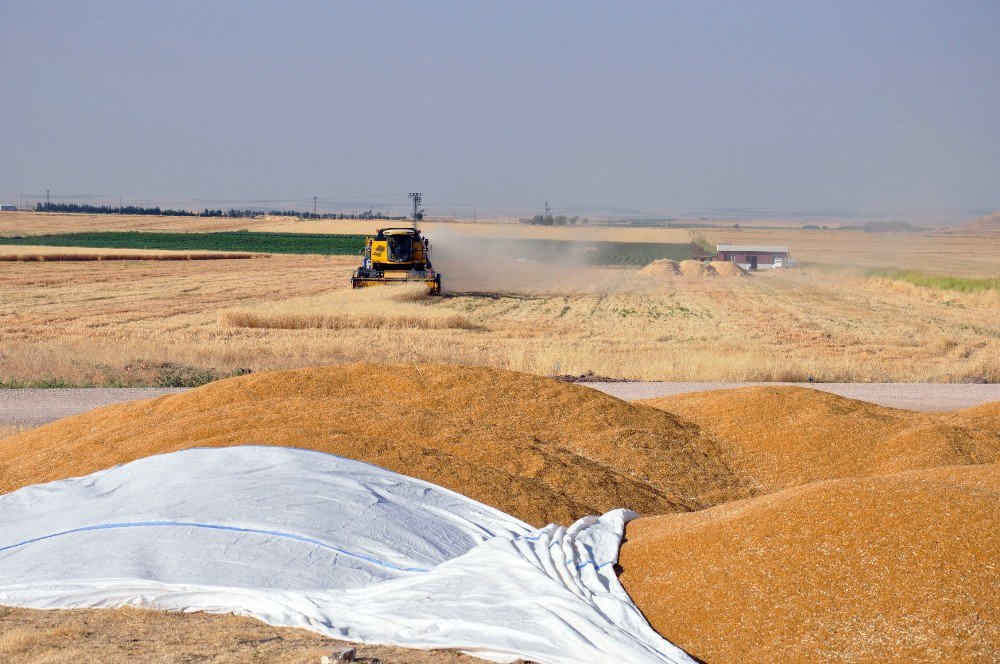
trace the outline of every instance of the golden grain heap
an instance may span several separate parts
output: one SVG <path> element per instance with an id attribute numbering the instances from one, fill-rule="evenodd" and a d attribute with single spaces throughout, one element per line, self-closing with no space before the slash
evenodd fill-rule
<path id="1" fill-rule="evenodd" d="M 584 515 L 626 506 L 646 515 L 697 509 L 749 494 L 739 476 L 725 464 L 715 442 L 669 413 L 651 407 L 634 406 L 587 388 L 524 374 L 492 369 L 409 364 L 392 366 L 348 365 L 256 374 L 215 382 L 188 392 L 135 403 L 112 406 L 67 418 L 4 440 L 0 470 L 0 492 L 69 476 L 81 475 L 146 456 L 198 446 L 277 445 L 310 448 L 368 462 L 450 488 L 534 524 L 567 523 Z"/>
<path id="2" fill-rule="evenodd" d="M 653 626 L 665 637 L 707 662 L 754 661 L 996 661 L 1000 656 L 1000 527 L 1000 402 L 953 413 L 921 414 L 878 406 L 803 388 L 771 387 L 716 391 L 629 404 L 577 385 L 497 369 L 411 364 L 388 366 L 359 364 L 257 374 L 221 381 L 181 394 L 100 409 L 12 436 L 0 442 L 0 491 L 92 471 L 150 455 L 196 446 L 277 445 L 305 447 L 359 459 L 448 487 L 538 525 L 627 506 L 645 515 L 628 526 L 619 566 L 622 584 Z"/>
<path id="3" fill-rule="evenodd" d="M 918 413 L 846 398 L 825 392 L 792 386 L 765 386 L 694 393 L 646 400 L 642 403 L 663 409 L 700 426 L 718 441 L 727 463 L 741 471 L 761 493 L 820 480 L 867 476 L 941 466 L 1000 462 L 1000 418 L 994 417 L 990 406 L 953 413 Z"/>
<path id="4" fill-rule="evenodd" d="M 799 387 L 755 387 L 690 394 L 645 401 L 694 422 L 719 442 L 727 463 L 747 478 L 762 495 L 696 512 L 639 519 L 629 525 L 620 558 L 621 582 L 655 628 L 676 643 L 704 661 L 906 661 L 995 661 L 1000 655 L 1000 567 L 1000 404 L 990 404 L 953 413 L 917 413 L 884 407 Z"/>
<path id="5" fill-rule="evenodd" d="M 748 272 L 734 263 L 717 261 L 707 262 L 689 259 L 678 262 L 670 259 L 658 259 L 638 271 L 640 275 L 653 278 L 672 277 L 694 278 L 703 277 L 741 277 L 750 276 Z"/>
<path id="6" fill-rule="evenodd" d="M 620 556 L 621 582 L 655 629 L 688 652 L 708 662 L 780 661 L 789 662 L 991 662 L 1000 658 L 1000 571 L 996 565 L 1000 557 L 1000 466 L 993 464 L 932 469 L 872 478 L 836 480 L 816 483 L 693 513 L 646 518 L 630 523 Z"/>

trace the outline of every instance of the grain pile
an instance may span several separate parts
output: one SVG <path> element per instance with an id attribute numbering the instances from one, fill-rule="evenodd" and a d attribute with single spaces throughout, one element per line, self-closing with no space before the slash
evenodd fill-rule
<path id="1" fill-rule="evenodd" d="M 705 661 L 996 661 L 1000 656 L 1000 535 L 1000 402 L 951 413 L 912 413 L 797 387 L 757 387 L 682 395 L 629 404 L 580 386 L 497 369 L 413 364 L 396 366 L 350 365 L 256 374 L 221 381 L 181 394 L 105 408 L 11 436 L 0 444 L 0 491 L 93 471 L 149 455 L 192 447 L 252 444 L 299 446 L 363 460 L 450 488 L 540 526 L 624 506 L 650 516 L 630 523 L 620 557 L 620 579 L 635 603 L 663 636 Z"/>
<path id="2" fill-rule="evenodd" d="M 0 491 L 94 471 L 150 455 L 198 446 L 281 445 L 316 449 L 364 461 L 445 486 L 537 525 L 570 521 L 581 516 L 626 506 L 646 515 L 691 510 L 749 495 L 743 481 L 727 466 L 715 442 L 675 416 L 654 408 L 629 404 L 585 387 L 497 369 L 425 365 L 341 365 L 332 367 L 261 373 L 215 382 L 188 392 L 141 402 L 107 407 L 69 418 L 5 439 L 0 451 Z"/>
<path id="3" fill-rule="evenodd" d="M 726 261 L 713 261 L 710 265 L 718 276 L 727 277 L 749 277 L 750 273 L 734 262 Z"/>
<path id="4" fill-rule="evenodd" d="M 218 316 L 218 324 L 222 327 L 278 329 L 459 329 L 473 330 L 482 328 L 462 314 L 441 306 L 441 300 L 428 294 L 426 286 L 419 284 L 401 284 L 392 286 L 363 288 L 354 290 L 334 290 L 320 295 L 295 298 L 222 311 Z"/>
<path id="5" fill-rule="evenodd" d="M 757 491 L 764 493 L 819 480 L 880 475 L 917 468 L 1000 462 L 1000 405 L 993 404 L 954 413 L 919 413 L 880 406 L 819 391 L 793 386 L 766 386 L 686 394 L 648 400 L 642 403 L 664 409 L 698 425 L 718 439 L 727 463 L 753 480 Z"/>
<path id="6" fill-rule="evenodd" d="M 670 276 L 675 276 L 680 274 L 679 262 L 669 259 L 659 259 L 652 262 L 648 265 L 639 270 L 640 274 L 653 277 Z"/>
<path id="7" fill-rule="evenodd" d="M 693 259 L 683 260 L 679 262 L 668 259 L 659 259 L 639 270 L 639 274 L 649 277 L 681 277 L 688 278 L 711 277 L 743 277 L 750 276 L 748 272 L 732 262 L 714 262 L 708 263 Z"/>
<path id="8" fill-rule="evenodd" d="M 715 270 L 709 265 L 700 261 L 694 260 L 683 260 L 678 265 L 681 274 L 686 277 L 716 276 Z"/>
<path id="9" fill-rule="evenodd" d="M 998 661 L 1000 657 L 1000 567 L 1000 466 L 993 464 L 914 471 L 882 477 L 821 482 L 698 512 L 640 519 L 629 525 L 621 552 L 621 582 L 658 632 L 695 656 L 709 662 L 777 661 L 794 662 L 883 662 Z"/>
<path id="10" fill-rule="evenodd" d="M 939 414 L 940 420 L 945 423 L 979 431 L 987 441 L 992 440 L 994 446 L 1000 446 L 1000 402 L 993 402 L 957 411 Z"/>

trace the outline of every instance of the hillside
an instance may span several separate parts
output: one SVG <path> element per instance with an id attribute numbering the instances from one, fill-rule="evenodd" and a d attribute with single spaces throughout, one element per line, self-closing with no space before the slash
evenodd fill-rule
<path id="1" fill-rule="evenodd" d="M 980 218 L 970 223 L 959 226 L 956 230 L 961 233 L 966 234 L 996 236 L 1000 236 L 1000 211 L 998 211 Z"/>

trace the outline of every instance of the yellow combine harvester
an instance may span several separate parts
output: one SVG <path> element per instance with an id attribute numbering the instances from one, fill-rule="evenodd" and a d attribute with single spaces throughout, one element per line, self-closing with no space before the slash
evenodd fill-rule
<path id="1" fill-rule="evenodd" d="M 356 288 L 379 285 L 413 282 L 422 282 L 427 286 L 431 295 L 439 295 L 441 291 L 441 275 L 433 270 L 429 257 L 429 243 L 416 228 L 386 228 L 378 230 L 375 236 L 366 238 L 362 264 L 352 275 L 352 287 Z"/>

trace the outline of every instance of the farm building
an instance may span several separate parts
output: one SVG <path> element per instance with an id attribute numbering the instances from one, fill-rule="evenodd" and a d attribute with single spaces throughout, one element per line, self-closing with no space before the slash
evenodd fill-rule
<path id="1" fill-rule="evenodd" d="M 748 270 L 771 269 L 792 266 L 794 262 L 789 255 L 789 248 L 785 246 L 766 246 L 748 245 L 718 244 L 716 254 L 713 260 L 735 262 L 743 268 Z"/>
<path id="2" fill-rule="evenodd" d="M 0 203 L 0 211 L 16 211 L 17 207 L 11 204 L 1 203 Z"/>

